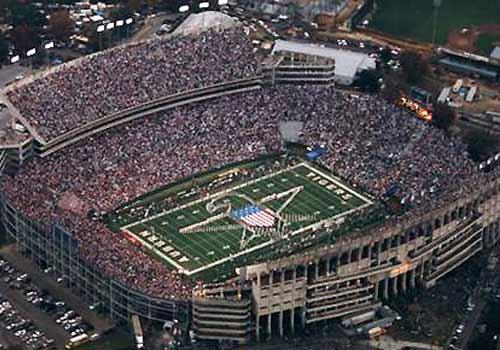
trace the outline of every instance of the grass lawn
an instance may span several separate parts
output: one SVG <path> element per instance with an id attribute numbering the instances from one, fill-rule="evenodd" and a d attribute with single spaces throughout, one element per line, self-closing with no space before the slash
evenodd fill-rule
<path id="1" fill-rule="evenodd" d="M 485 33 L 480 35 L 475 43 L 475 45 L 476 49 L 483 55 L 489 57 L 490 54 L 493 48 L 493 44 L 497 42 L 499 42 L 500 44 L 500 35 L 490 34 Z"/>
<path id="2" fill-rule="evenodd" d="M 129 208 L 121 211 L 113 220 L 161 260 L 181 271 L 192 275 L 232 261 L 238 257 L 251 256 L 253 252 L 261 254 L 272 247 L 279 232 L 292 236 L 307 236 L 314 226 L 348 215 L 372 204 L 370 200 L 331 175 L 322 171 L 307 163 L 301 163 L 290 167 L 285 167 L 237 182 L 224 189 L 212 192 L 208 195 L 194 197 L 183 204 L 152 213 L 143 207 L 140 212 L 132 211 L 136 207 L 132 204 Z M 247 208 L 267 214 L 266 223 L 250 221 L 246 222 Z M 191 193 L 190 188 L 181 190 L 184 196 Z M 151 203 L 147 198 L 143 198 L 141 203 Z M 155 202 L 163 199 L 155 195 Z"/>
<path id="3" fill-rule="evenodd" d="M 433 0 L 377 0 L 378 9 L 372 21 L 371 26 L 376 29 L 398 37 L 405 37 L 421 41 L 432 42 L 433 20 Z M 436 38 L 437 43 L 442 44 L 446 43 L 449 31 L 453 29 L 458 29 L 475 25 L 500 23 L 500 1 L 494 0 L 479 0 L 475 1 L 465 0 L 442 0 L 442 4 L 439 10 L 438 19 L 438 28 Z"/>

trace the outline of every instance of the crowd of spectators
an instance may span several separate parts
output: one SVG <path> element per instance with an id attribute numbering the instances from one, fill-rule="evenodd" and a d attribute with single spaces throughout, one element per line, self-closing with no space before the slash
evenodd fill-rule
<path id="1" fill-rule="evenodd" d="M 89 219 L 85 212 L 76 212 L 61 205 L 61 199 L 70 193 L 91 208 L 99 212 L 107 212 L 136 197 L 194 174 L 265 154 L 280 152 L 282 145 L 279 129 L 280 121 L 292 120 L 304 122 L 300 141 L 307 145 L 325 145 L 327 152 L 319 161 L 335 173 L 380 198 L 386 196 L 388 191 L 420 211 L 427 211 L 488 179 L 468 157 L 464 144 L 412 116 L 408 113 L 371 95 L 353 96 L 334 88 L 316 87 L 284 86 L 257 90 L 175 109 L 128 123 L 80 141 L 45 158 L 32 160 L 16 175 L 3 181 L 3 191 L 10 202 L 30 218 L 48 225 L 58 221 L 79 239 L 84 258 L 116 279 L 156 296 L 184 298 L 189 297 L 192 285 L 175 272 L 168 270 L 118 233 L 111 232 L 102 223 Z"/>
<path id="2" fill-rule="evenodd" d="M 253 53 L 251 42 L 239 26 L 224 30 L 212 29 L 197 35 L 177 36 L 164 39 L 157 39 L 115 48 L 82 59 L 76 63 L 72 62 L 67 66 L 56 70 L 7 92 L 7 97 L 23 116 L 38 132 L 47 141 L 80 126 L 116 112 L 183 91 L 212 85 L 223 82 L 255 76 L 257 72 L 257 60 Z"/>
<path id="3" fill-rule="evenodd" d="M 101 223 L 88 219 L 86 212 L 76 213 L 61 207 L 61 200 L 69 192 L 99 212 L 108 211 L 135 197 L 191 175 L 239 161 L 255 158 L 260 155 L 279 152 L 280 140 L 275 115 L 266 115 L 250 112 L 257 107 L 257 101 L 243 95 L 233 100 L 230 96 L 213 102 L 175 109 L 163 115 L 157 115 L 121 126 L 85 140 L 43 159 L 36 159 L 13 178 L 8 178 L 4 186 L 4 193 L 27 217 L 48 224 L 59 222 L 78 239 L 84 257 L 95 266 L 102 267 L 105 272 L 121 281 L 155 296 L 164 297 L 188 297 L 190 292 L 189 283 L 181 283 L 182 277 L 170 271 L 136 247 L 121 234 L 111 232 Z"/>
<path id="4" fill-rule="evenodd" d="M 379 198 L 392 196 L 400 199 L 401 203 L 411 207 L 410 213 L 427 212 L 438 206 L 451 200 L 461 193 L 465 193 L 478 186 L 480 181 L 487 181 L 486 176 L 478 170 L 478 166 L 468 157 L 466 145 L 458 138 L 451 137 L 433 126 L 414 117 L 410 113 L 384 101 L 375 95 L 343 95 L 332 99 L 322 98 L 310 99 L 304 103 L 314 103 L 314 110 L 307 114 L 303 141 L 307 144 L 318 144 L 325 145 L 328 151 L 320 161 L 323 165 L 349 181 Z"/>

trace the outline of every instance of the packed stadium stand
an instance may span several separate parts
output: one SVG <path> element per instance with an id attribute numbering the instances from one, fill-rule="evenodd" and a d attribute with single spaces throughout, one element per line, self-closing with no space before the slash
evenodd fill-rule
<path id="1" fill-rule="evenodd" d="M 240 29 L 221 31 L 206 31 L 196 36 L 178 36 L 162 40 L 153 40 L 116 48 L 81 59 L 20 85 L 14 85 L 5 95 L 15 105 L 28 124 L 46 141 L 107 115 L 163 97 L 189 90 L 256 75 L 257 64 L 251 49 L 251 44 Z"/>
<path id="2" fill-rule="evenodd" d="M 51 266 L 88 303 L 100 303 L 114 320 L 129 321 L 132 314 L 161 322 L 176 319 L 194 330 L 197 339 L 226 340 L 243 343 L 275 334 L 283 335 L 322 320 L 333 319 L 375 307 L 388 298 L 415 286 L 429 287 L 479 251 L 496 243 L 500 235 L 499 184 L 498 169 L 481 170 L 469 158 L 464 144 L 374 95 L 353 95 L 329 84 L 273 85 L 260 72 L 259 63 L 246 36 L 239 28 L 213 29 L 200 34 L 161 39 L 116 48 L 76 62 L 3 91 L 4 99 L 31 133 L 31 150 L 20 165 L 2 173 L 0 217 L 8 234 L 15 239 L 19 252 L 28 255 L 41 267 Z M 327 151 L 314 164 L 331 173 L 381 207 L 397 204 L 397 210 L 384 211 L 383 219 L 355 228 L 335 219 L 302 233 L 303 242 L 272 237 L 280 247 L 270 260 L 263 255 L 236 266 L 227 277 L 215 282 L 199 275 L 188 275 L 154 256 L 148 248 L 119 230 L 113 230 L 104 220 L 108 214 L 156 190 L 224 167 L 273 155 L 294 163 L 280 132 L 281 121 L 301 122 L 302 128 L 298 143 L 305 146 L 320 145 Z M 110 122 L 87 127 L 92 133 L 67 133 L 113 114 L 118 116 Z M 322 232 L 329 232 L 329 244 L 311 246 L 302 243 L 318 239 Z M 167 211 L 186 203 L 175 197 L 162 204 Z M 50 140 L 66 134 L 65 142 L 50 147 Z M 195 89 L 211 89 L 217 94 L 193 95 Z M 203 188 L 192 195 L 199 200 L 208 195 Z M 156 100 L 153 110 L 140 107 Z M 15 162 L 20 158 L 3 156 L 3 161 Z M 276 164 L 262 171 L 276 172 Z M 130 114 L 115 114 L 130 108 Z"/>

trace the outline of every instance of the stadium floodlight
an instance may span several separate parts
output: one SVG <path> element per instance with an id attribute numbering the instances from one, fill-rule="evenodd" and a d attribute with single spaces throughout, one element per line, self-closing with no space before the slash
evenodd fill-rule
<path id="1" fill-rule="evenodd" d="M 133 20 L 132 18 L 129 18 L 125 20 L 125 24 L 129 25 L 132 24 Z"/>
<path id="2" fill-rule="evenodd" d="M 179 7 L 179 11 L 180 13 L 184 13 L 188 11 L 189 11 L 190 7 L 188 5 L 184 5 Z"/>
<path id="3" fill-rule="evenodd" d="M 495 155 L 495 159 L 496 161 L 500 160 L 500 153 L 499 153 Z"/>
<path id="4" fill-rule="evenodd" d="M 493 163 L 493 158 L 489 158 L 487 161 L 487 164 L 490 165 L 491 165 L 492 161 Z"/>
<path id="5" fill-rule="evenodd" d="M 18 55 L 14 56 L 10 59 L 11 64 L 12 63 L 15 63 L 19 61 L 20 60 L 20 56 Z"/>
<path id="6" fill-rule="evenodd" d="M 48 50 L 54 48 L 54 42 L 48 42 L 50 43 L 46 43 L 44 46 L 45 49 Z"/>
<path id="7" fill-rule="evenodd" d="M 200 9 L 204 9 L 209 8 L 210 4 L 209 2 L 200 2 L 199 5 L 198 5 Z"/>
<path id="8" fill-rule="evenodd" d="M 124 25 L 124 20 L 117 20 L 116 23 L 116 27 L 120 27 Z"/>
<path id="9" fill-rule="evenodd" d="M 32 55 L 36 54 L 36 50 L 37 49 L 33 48 L 31 49 L 26 52 L 26 56 L 29 57 L 34 56 Z"/>
<path id="10" fill-rule="evenodd" d="M 113 29 L 115 25 L 112 21 L 111 23 L 107 23 L 106 25 L 106 29 L 109 30 Z"/>
<path id="11" fill-rule="evenodd" d="M 105 26 L 104 25 L 100 25 L 98 26 L 97 27 L 97 32 L 103 32 L 105 30 Z"/>
<path id="12" fill-rule="evenodd" d="M 228 4 L 228 0 L 218 0 L 218 5 L 220 6 L 224 6 Z"/>

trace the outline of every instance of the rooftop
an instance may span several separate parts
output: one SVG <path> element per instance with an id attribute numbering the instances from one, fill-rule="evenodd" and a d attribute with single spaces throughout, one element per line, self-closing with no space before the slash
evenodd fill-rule
<path id="1" fill-rule="evenodd" d="M 352 80 L 359 71 L 367 69 L 372 69 L 376 68 L 376 64 L 375 59 L 370 57 L 364 53 L 321 46 L 313 44 L 296 42 L 291 41 L 277 40 L 273 49 L 273 53 L 285 51 L 328 58 L 335 60 L 335 75 L 339 77 L 346 78 Z"/>
<path id="2" fill-rule="evenodd" d="M 490 55 L 490 58 L 500 60 L 500 46 L 496 46 L 492 51 Z"/>
<path id="3" fill-rule="evenodd" d="M 184 21 L 173 33 L 175 35 L 179 34 L 186 35 L 202 32 L 215 27 L 227 29 L 236 26 L 238 23 L 238 21 L 227 15 L 223 13 L 215 11 L 206 11 L 196 14 L 190 14 Z"/>

